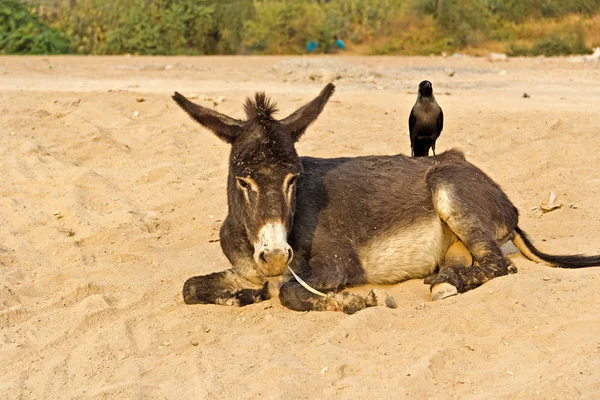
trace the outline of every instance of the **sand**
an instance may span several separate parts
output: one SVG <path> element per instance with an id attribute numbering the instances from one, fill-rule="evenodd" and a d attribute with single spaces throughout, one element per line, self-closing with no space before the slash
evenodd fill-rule
<path id="1" fill-rule="evenodd" d="M 299 313 L 283 308 L 276 299 L 242 308 L 208 305 L 188 306 L 182 303 L 181 287 L 188 277 L 229 268 L 218 242 L 218 230 L 227 212 L 225 193 L 228 146 L 190 120 L 168 97 L 174 90 L 198 97 L 196 102 L 213 107 L 212 97 L 225 96 L 216 109 L 241 118 L 243 99 L 261 89 L 274 96 L 283 117 L 316 95 L 327 80 L 336 79 L 337 91 L 323 113 L 298 144 L 299 154 L 325 157 L 409 153 L 407 119 L 421 79 L 430 79 L 445 114 L 445 128 L 437 146 L 439 152 L 456 146 L 503 187 L 521 212 L 520 225 L 543 251 L 598 254 L 600 250 L 600 128 L 600 70 L 597 64 L 573 63 L 566 59 L 513 59 L 495 64 L 480 58 L 303 57 L 0 57 L 0 399 L 354 399 L 365 398 L 460 399 L 600 399 L 600 268 L 561 270 L 530 262 L 518 254 L 510 255 L 520 272 L 492 281 L 473 291 L 438 302 L 430 303 L 428 287 L 416 280 L 387 287 L 398 303 L 398 309 L 371 308 L 350 316 L 339 313 Z M 537 209 L 553 191 L 563 206 L 546 214 Z M 368 286 L 354 290 L 366 294 Z"/>

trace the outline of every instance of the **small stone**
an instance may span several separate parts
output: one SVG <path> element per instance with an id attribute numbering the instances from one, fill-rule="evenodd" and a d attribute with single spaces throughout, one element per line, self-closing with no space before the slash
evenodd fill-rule
<path id="1" fill-rule="evenodd" d="M 195 347 L 199 345 L 199 342 L 196 340 L 191 340 L 191 342 L 190 342 L 192 346 L 196 346 Z"/>
<path id="2" fill-rule="evenodd" d="M 138 117 L 139 116 L 139 112 L 138 111 L 134 111 L 133 115 L 134 117 Z"/>
<path id="3" fill-rule="evenodd" d="M 490 53 L 488 56 L 488 60 L 491 62 L 507 61 L 508 60 L 508 56 L 506 54 L 502 53 Z"/>
<path id="4" fill-rule="evenodd" d="M 557 202 L 557 196 L 555 192 L 551 192 L 547 203 L 542 203 L 540 204 L 540 208 L 543 213 L 546 213 L 557 209 L 562 208 L 563 204 L 561 201 Z"/>
<path id="5" fill-rule="evenodd" d="M 213 105 L 216 106 L 221 103 L 225 101 L 227 99 L 223 96 L 217 96 L 217 97 L 213 99 Z"/>
<path id="6" fill-rule="evenodd" d="M 548 204 L 542 203 L 541 205 L 540 203 L 540 208 L 543 213 L 547 213 L 554 210 L 562 208 L 562 203 Z"/>
<path id="7" fill-rule="evenodd" d="M 141 103 L 141 102 L 145 102 L 145 98 L 141 97 L 137 97 L 136 100 L 136 102 Z"/>

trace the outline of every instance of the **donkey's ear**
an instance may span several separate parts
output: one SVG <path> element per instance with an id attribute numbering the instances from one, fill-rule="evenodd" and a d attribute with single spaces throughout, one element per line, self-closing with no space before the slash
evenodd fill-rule
<path id="1" fill-rule="evenodd" d="M 195 120 L 205 127 L 212 131 L 221 139 L 231 144 L 239 134 L 243 121 L 237 120 L 215 111 L 198 105 L 192 102 L 176 91 L 172 97 L 172 98 L 177 104 Z"/>
<path id="2" fill-rule="evenodd" d="M 315 99 L 303 106 L 287 117 L 281 120 L 279 122 L 288 127 L 291 133 L 293 140 L 297 141 L 311 123 L 316 120 L 334 91 L 335 87 L 332 83 L 329 83 Z"/>

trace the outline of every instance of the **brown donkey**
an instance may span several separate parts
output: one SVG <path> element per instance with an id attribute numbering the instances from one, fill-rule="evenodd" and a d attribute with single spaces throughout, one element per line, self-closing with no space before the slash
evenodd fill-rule
<path id="1" fill-rule="evenodd" d="M 600 265 L 600 256 L 553 256 L 538 251 L 518 227 L 518 211 L 497 184 L 479 169 L 466 161 L 462 153 L 453 150 L 440 154 L 436 163 L 430 158 L 412 158 L 401 155 L 325 159 L 297 156 L 294 144 L 321 112 L 335 89 L 330 83 L 316 98 L 284 119 L 277 120 L 272 117 L 278 108 L 262 92 L 244 104 L 247 120 L 238 120 L 192 103 L 177 92 L 172 98 L 194 119 L 231 145 L 228 181 L 228 213 L 220 232 L 222 250 L 232 265 L 231 269 L 188 279 L 183 286 L 183 298 L 187 304 L 206 303 L 242 306 L 268 299 L 278 290 L 282 305 L 294 310 L 341 310 L 349 314 L 372 305 L 396 306 L 384 290 L 375 289 L 365 298 L 348 292 L 338 293 L 341 289 L 362 284 L 391 284 L 414 278 L 425 278 L 435 300 L 476 288 L 491 279 L 517 271 L 499 247 L 509 239 L 530 259 L 559 267 L 574 268 Z M 456 257 L 456 247 L 468 249 L 467 255 Z"/>

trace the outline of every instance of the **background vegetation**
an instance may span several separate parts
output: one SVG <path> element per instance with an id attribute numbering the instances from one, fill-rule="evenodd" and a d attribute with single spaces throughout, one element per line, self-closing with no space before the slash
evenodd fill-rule
<path id="1" fill-rule="evenodd" d="M 556 55 L 589 52 L 591 47 L 600 46 L 600 0 L 279 0 L 41 0 L 43 5 L 26 3 L 21 0 L 0 0 L 0 53 L 54 54 L 59 53 L 94 54 L 296 54 L 305 52 L 307 42 L 315 40 L 319 42 L 318 52 L 326 52 L 331 49 L 333 34 L 345 40 L 349 51 L 364 54 L 424 54 L 460 51 L 477 54 L 492 51 L 506 52 L 513 55 Z"/>

